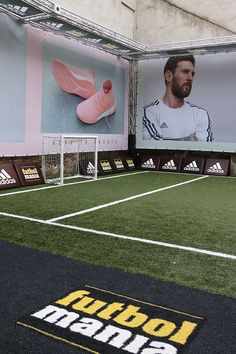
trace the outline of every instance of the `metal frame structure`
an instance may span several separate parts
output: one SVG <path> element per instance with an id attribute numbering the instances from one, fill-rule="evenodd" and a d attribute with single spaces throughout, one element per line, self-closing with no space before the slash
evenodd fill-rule
<path id="1" fill-rule="evenodd" d="M 0 0 L 0 12 L 5 13 L 14 19 L 24 23 L 68 38 L 82 44 L 90 46 L 128 60 L 130 64 L 129 69 L 129 134 L 135 134 L 136 107 L 137 101 L 137 84 L 138 62 L 140 60 L 154 59 L 173 56 L 179 56 L 189 54 L 205 54 L 236 51 L 236 35 L 189 41 L 156 45 L 145 45 L 121 35 L 73 13 L 57 5 L 53 2 L 49 0 Z"/>
<path id="2" fill-rule="evenodd" d="M 93 46 L 97 48 L 128 60 L 136 60 L 153 59 L 163 57 L 167 57 L 179 55 L 184 55 L 189 53 L 198 54 L 206 54 L 220 52 L 236 51 L 236 35 L 189 41 L 174 43 L 169 43 L 157 45 L 145 45 L 139 42 L 130 39 L 84 18 L 69 11 L 57 5 L 53 2 L 49 0 L 0 0 L 0 12 L 4 12 L 15 19 L 39 28 L 43 30 L 53 32 L 89 46 Z"/>
<path id="3" fill-rule="evenodd" d="M 134 135 L 136 132 L 136 123 L 137 103 L 137 95 L 138 75 L 138 61 L 136 60 L 130 60 L 129 65 L 129 89 L 128 118 L 128 133 Z"/>

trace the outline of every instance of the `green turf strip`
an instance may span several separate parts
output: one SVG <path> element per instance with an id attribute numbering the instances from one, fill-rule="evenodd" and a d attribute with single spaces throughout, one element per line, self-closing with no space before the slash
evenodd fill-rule
<path id="1" fill-rule="evenodd" d="M 54 226 L 43 225 L 31 222 L 1 217 L 0 231 L 1 239 L 27 246 L 32 248 L 66 256 L 72 258 L 100 265 L 108 266 L 112 268 L 119 268 L 126 271 L 148 275 L 159 279 L 171 281 L 184 285 L 224 295 L 236 297 L 236 281 L 235 277 L 236 267 L 235 261 L 188 252 L 123 240 L 110 238 L 105 236 L 96 236 L 92 234 L 76 231 L 64 229 Z"/>
<path id="2" fill-rule="evenodd" d="M 90 213 L 59 221 L 63 223 L 77 225 L 87 228 L 154 240 L 215 251 L 232 254 L 236 255 L 235 233 L 236 227 L 236 214 L 235 209 L 236 185 L 234 180 L 224 180 L 217 178 L 209 178 L 166 191 L 161 192 L 117 205 L 102 209 Z"/>
<path id="3" fill-rule="evenodd" d="M 196 178 L 196 176 L 187 176 L 168 174 L 145 173 L 145 174 L 131 175 L 126 177 L 122 177 L 110 179 L 102 179 L 97 181 L 51 189 L 47 189 L 30 193 L 12 195 L 8 196 L 0 197 L 1 202 L 0 211 L 3 211 L 38 218 L 47 219 L 89 208 L 120 199 L 146 192 L 166 186 Z"/>

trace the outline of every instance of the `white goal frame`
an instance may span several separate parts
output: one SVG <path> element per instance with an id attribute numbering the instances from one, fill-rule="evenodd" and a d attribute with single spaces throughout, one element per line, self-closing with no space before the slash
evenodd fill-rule
<path id="1" fill-rule="evenodd" d="M 87 178 L 97 180 L 98 164 L 98 136 L 90 135 L 63 135 L 44 135 L 42 145 L 42 172 L 46 183 L 55 183 L 63 185 L 65 179 L 78 178 Z M 65 160 L 67 155 L 71 155 L 76 161 L 76 173 L 73 172 L 73 175 L 65 176 Z M 90 157 L 91 162 L 88 164 L 92 165 L 92 169 L 93 173 L 85 174 L 80 174 L 81 168 L 81 162 L 80 157 L 82 154 L 84 161 L 84 165 L 86 162 L 86 158 Z M 56 171 L 55 175 L 50 177 L 48 171 L 50 169 Z"/>

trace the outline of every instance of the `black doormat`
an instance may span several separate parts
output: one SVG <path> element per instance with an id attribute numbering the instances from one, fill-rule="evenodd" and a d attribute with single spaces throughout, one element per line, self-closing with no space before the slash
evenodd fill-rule
<path id="1" fill-rule="evenodd" d="M 220 296 L 147 277 L 75 261 L 64 257 L 36 251 L 4 242 L 0 242 L 0 283 L 1 287 L 0 322 L 0 354 L 73 354 L 77 353 L 124 354 L 130 353 L 143 354 L 173 354 L 177 353 L 208 354 L 234 354 L 236 350 L 236 299 Z"/>

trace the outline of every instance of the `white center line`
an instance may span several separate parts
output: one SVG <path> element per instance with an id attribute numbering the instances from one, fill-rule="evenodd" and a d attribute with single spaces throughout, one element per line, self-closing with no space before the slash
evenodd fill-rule
<path id="1" fill-rule="evenodd" d="M 206 175 L 194 179 L 183 182 L 168 186 L 157 189 L 147 192 L 139 194 L 129 197 L 111 202 L 87 209 L 72 213 L 63 215 L 61 216 L 46 220 L 49 222 L 53 222 L 57 221 L 76 216 L 91 212 L 108 207 L 115 205 L 132 200 L 149 195 L 159 192 L 177 187 L 197 181 L 209 177 Z"/>

